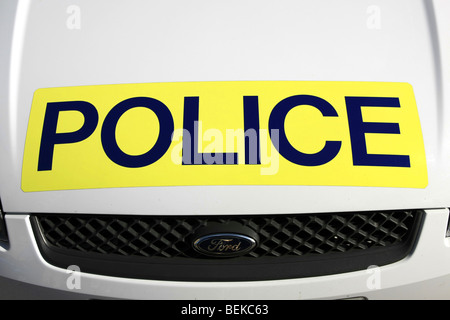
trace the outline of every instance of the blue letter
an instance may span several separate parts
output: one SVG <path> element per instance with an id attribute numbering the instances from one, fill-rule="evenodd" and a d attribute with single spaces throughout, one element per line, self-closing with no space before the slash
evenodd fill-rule
<path id="1" fill-rule="evenodd" d="M 260 157 L 260 138 L 259 133 L 260 129 L 259 122 L 259 113 L 258 96 L 244 96 L 244 122 L 245 138 L 245 164 L 261 164 Z"/>
<path id="2" fill-rule="evenodd" d="M 210 158 L 220 159 L 212 163 L 207 163 L 203 157 L 204 154 L 198 152 L 198 130 L 199 108 L 199 97 L 185 97 L 184 104 L 184 130 L 190 133 L 190 137 L 193 141 L 187 141 L 187 137 L 183 136 L 183 150 L 182 161 L 183 165 L 200 164 L 200 165 L 213 164 L 238 164 L 238 158 L 237 153 L 213 153 L 209 154 Z M 184 150 L 190 150 L 187 152 Z"/>
<path id="3" fill-rule="evenodd" d="M 408 155 L 403 155 L 368 154 L 365 137 L 365 133 L 400 134 L 400 129 L 398 123 L 389 123 L 367 122 L 363 122 L 361 108 L 364 107 L 389 107 L 400 108 L 400 103 L 398 98 L 373 97 L 346 97 L 346 102 L 351 141 L 353 157 L 353 164 L 356 166 L 377 166 L 400 167 L 410 167 L 410 160 Z"/>
<path id="4" fill-rule="evenodd" d="M 147 166 L 159 160 L 165 153 L 168 149 L 171 143 L 171 137 L 174 130 L 174 124 L 172 116 L 168 107 L 158 100 L 147 97 L 135 97 L 123 101 L 118 104 L 109 112 L 104 121 L 101 133 L 101 137 L 103 148 L 107 156 L 115 163 L 124 167 L 134 168 Z M 158 118 L 160 126 L 160 130 L 158 138 L 154 146 L 147 152 L 141 155 L 129 155 L 123 152 L 118 146 L 115 135 L 118 121 L 125 112 L 135 107 L 144 107 L 153 111 Z"/>
<path id="5" fill-rule="evenodd" d="M 333 106 L 326 101 L 316 96 L 304 95 L 299 95 L 286 98 L 277 104 L 272 111 L 269 120 L 269 127 L 270 133 L 274 130 L 279 130 L 279 145 L 274 144 L 280 154 L 289 161 L 299 165 L 308 166 L 317 166 L 322 165 L 332 160 L 339 153 L 341 146 L 341 141 L 327 141 L 323 149 L 319 152 L 315 154 L 306 154 L 299 151 L 294 148 L 287 139 L 284 126 L 286 116 L 290 110 L 297 106 L 304 105 L 309 105 L 316 108 L 321 112 L 323 116 L 330 117 L 337 117 L 338 115 Z"/>
<path id="6" fill-rule="evenodd" d="M 55 144 L 65 144 L 79 142 L 89 137 L 94 131 L 98 123 L 98 114 L 96 108 L 91 104 L 84 101 L 69 101 L 65 102 L 55 102 L 49 103 L 48 102 L 44 120 L 38 163 L 38 171 L 43 171 L 52 170 L 52 164 L 54 149 Z M 62 111 L 77 111 L 83 114 L 85 120 L 83 126 L 78 130 L 74 132 L 56 133 L 59 114 Z"/>

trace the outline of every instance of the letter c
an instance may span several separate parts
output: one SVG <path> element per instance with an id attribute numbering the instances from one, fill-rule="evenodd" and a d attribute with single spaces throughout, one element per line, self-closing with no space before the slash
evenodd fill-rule
<path id="1" fill-rule="evenodd" d="M 286 98 L 277 104 L 272 111 L 269 120 L 269 132 L 271 135 L 272 141 L 280 154 L 289 161 L 302 166 L 319 166 L 329 162 L 337 155 L 340 150 L 342 142 L 340 141 L 327 141 L 323 149 L 317 153 L 313 154 L 305 154 L 295 149 L 290 143 L 286 135 L 285 128 L 285 118 L 290 110 L 297 106 L 304 105 L 309 105 L 315 107 L 321 112 L 323 116 L 330 117 L 337 117 L 338 115 L 333 106 L 325 100 L 315 96 L 307 95 L 297 95 Z M 272 130 L 279 130 L 279 143 L 273 142 Z"/>

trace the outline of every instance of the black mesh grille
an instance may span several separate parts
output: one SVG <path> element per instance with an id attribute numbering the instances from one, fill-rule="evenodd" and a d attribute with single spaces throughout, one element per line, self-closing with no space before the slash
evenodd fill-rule
<path id="1" fill-rule="evenodd" d="M 418 215 L 416 211 L 398 211 L 363 213 L 261 216 L 233 217 L 128 217 L 82 215 L 78 216 L 62 215 L 37 215 L 36 219 L 41 235 L 48 246 L 60 249 L 89 253 L 110 255 L 175 258 L 186 258 L 199 257 L 192 247 L 193 235 L 202 227 L 212 222 L 220 223 L 237 222 L 250 228 L 258 233 L 260 240 L 256 249 L 245 256 L 254 258 L 290 256 L 323 255 L 329 253 L 342 253 L 379 247 L 388 247 L 403 243 L 409 239 Z"/>

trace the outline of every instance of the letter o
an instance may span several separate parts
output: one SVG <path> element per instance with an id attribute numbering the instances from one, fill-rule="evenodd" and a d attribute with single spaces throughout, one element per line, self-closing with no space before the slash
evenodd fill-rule
<path id="1" fill-rule="evenodd" d="M 168 107 L 158 100 L 147 97 L 135 97 L 123 101 L 114 106 L 105 118 L 101 132 L 101 139 L 103 148 L 107 156 L 115 163 L 122 166 L 132 168 L 143 167 L 152 164 L 161 158 L 167 151 L 171 143 L 171 136 L 174 130 L 174 125 L 173 118 Z M 154 146 L 147 152 L 141 155 L 130 155 L 123 152 L 118 145 L 116 139 L 116 129 L 118 121 L 125 112 L 135 107 L 143 107 L 152 110 L 156 115 L 159 121 L 160 126 L 160 130 L 158 138 Z"/>

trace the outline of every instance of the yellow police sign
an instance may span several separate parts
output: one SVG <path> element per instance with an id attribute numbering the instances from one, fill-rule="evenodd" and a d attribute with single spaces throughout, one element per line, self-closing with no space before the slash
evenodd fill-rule
<path id="1" fill-rule="evenodd" d="M 22 176 L 22 188 L 24 192 L 94 188 L 208 185 L 302 185 L 425 188 L 428 182 L 423 138 L 413 88 L 408 83 L 353 82 L 253 81 L 233 82 L 204 82 L 125 84 L 37 89 L 33 97 L 24 153 Z"/>

